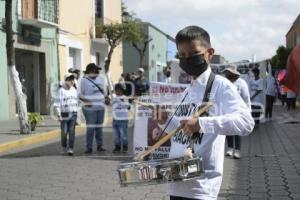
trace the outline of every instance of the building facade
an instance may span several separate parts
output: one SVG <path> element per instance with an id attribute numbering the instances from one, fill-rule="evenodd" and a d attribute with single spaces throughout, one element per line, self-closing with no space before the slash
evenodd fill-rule
<path id="1" fill-rule="evenodd" d="M 174 42 L 174 39 L 150 23 L 143 22 L 143 26 L 144 30 L 149 39 L 152 39 L 147 46 L 143 66 L 145 71 L 145 75 L 148 80 L 153 81 L 161 81 L 163 76 L 163 68 L 167 66 L 168 52 L 169 43 L 170 41 Z M 137 71 L 140 66 L 140 58 L 138 53 L 136 49 L 129 43 L 124 42 L 123 47 L 123 62 L 124 72 L 127 73 L 137 72 Z"/>
<path id="2" fill-rule="evenodd" d="M 48 114 L 50 109 L 52 85 L 57 82 L 59 77 L 57 57 L 58 55 L 56 34 L 58 23 L 58 1 L 54 0 L 50 1 L 46 0 L 13 0 L 12 12 L 13 26 L 13 30 L 16 34 L 14 35 L 15 43 L 14 41 L 15 52 L 16 68 L 19 73 L 19 77 L 23 86 L 23 91 L 27 97 L 27 106 L 29 112 L 38 112 L 42 114 Z M 5 47 L 6 41 L 5 24 L 2 23 L 0 34 L 0 43 L 2 47 L 0 50 L 0 73 L 2 97 L 0 101 L 0 120 L 7 120 L 16 117 L 16 111 L 15 96 L 8 72 Z M 0 18 L 2 22 L 5 21 L 5 1 L 0 1 Z"/>
<path id="3" fill-rule="evenodd" d="M 94 36 L 94 14 L 94 7 L 93 0 L 64 0 L 59 2 L 59 8 L 60 12 L 59 19 L 59 33 L 58 31 L 59 47 L 58 45 L 59 53 L 60 79 L 63 80 L 64 75 L 70 68 L 77 69 L 81 71 L 85 70 L 85 66 L 91 62 L 91 40 Z M 70 10 L 70 4 L 73 7 Z"/>
<path id="4" fill-rule="evenodd" d="M 286 47 L 289 48 L 294 48 L 295 46 L 300 44 L 300 13 L 294 22 L 290 29 L 286 35 Z"/>

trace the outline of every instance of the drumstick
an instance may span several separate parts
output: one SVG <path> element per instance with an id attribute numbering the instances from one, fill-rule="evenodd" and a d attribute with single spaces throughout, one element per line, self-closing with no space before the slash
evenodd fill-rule
<path id="1" fill-rule="evenodd" d="M 165 136 L 160 140 L 157 142 L 149 149 L 148 150 L 141 153 L 134 158 L 134 160 L 141 161 L 148 155 L 153 152 L 163 144 L 167 141 L 179 131 L 182 129 L 182 125 L 181 125 L 175 129 Z M 198 117 L 200 116 L 208 110 L 213 104 L 212 102 L 208 102 L 206 105 L 193 115 L 195 116 L 193 117 Z"/>

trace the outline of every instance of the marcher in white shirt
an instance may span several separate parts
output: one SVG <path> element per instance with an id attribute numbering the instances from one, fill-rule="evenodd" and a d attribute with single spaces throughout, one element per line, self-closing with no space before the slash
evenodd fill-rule
<path id="1" fill-rule="evenodd" d="M 267 77 L 267 82 L 266 97 L 266 101 L 265 116 L 266 120 L 270 121 L 272 118 L 273 104 L 275 100 L 276 96 L 278 93 L 278 88 L 276 80 L 274 77 L 274 72 L 270 72 L 270 73 Z"/>
<path id="2" fill-rule="evenodd" d="M 235 65 L 230 65 L 230 66 L 225 69 L 224 69 L 222 73 L 224 74 L 226 78 L 232 82 L 236 88 L 239 94 L 250 110 L 251 108 L 251 104 L 249 90 L 248 85 L 245 80 L 244 80 L 239 76 L 241 75 L 237 70 L 237 66 Z M 241 136 L 237 135 L 232 135 L 234 136 L 226 136 L 227 144 L 229 149 L 226 153 L 226 156 L 229 156 L 238 159 L 240 158 L 241 140 Z"/>
<path id="3" fill-rule="evenodd" d="M 117 153 L 121 151 L 121 147 L 122 147 L 122 151 L 123 153 L 127 153 L 128 149 L 128 112 L 130 108 L 130 105 L 128 99 L 124 94 L 124 89 L 123 84 L 119 83 L 115 85 L 115 94 L 113 100 L 112 98 L 113 119 L 112 125 L 113 127 L 114 144 L 115 148 L 114 147 L 113 153 Z"/>
<path id="4" fill-rule="evenodd" d="M 222 76 L 216 75 L 212 87 L 209 97 L 209 100 L 214 103 L 213 107 L 209 110 L 209 116 L 196 118 L 192 117 L 193 113 L 201 106 L 208 80 L 212 71 L 208 64 L 212 58 L 215 50 L 211 48 L 209 34 L 201 28 L 196 26 L 189 26 L 180 31 L 176 37 L 176 41 L 180 62 L 180 66 L 185 72 L 193 77 L 191 85 L 184 93 L 188 93 L 182 104 L 179 108 L 167 129 L 167 133 L 176 128 L 181 124 L 183 128 L 171 140 L 170 158 L 180 157 L 184 155 L 190 141 L 192 133 L 196 133 L 194 148 L 195 155 L 202 156 L 205 173 L 203 177 L 191 180 L 187 180 L 182 182 L 174 182 L 168 183 L 168 192 L 171 200 L 182 199 L 201 199 L 206 200 L 217 199 L 222 180 L 224 155 L 225 136 L 233 134 L 243 135 L 247 135 L 252 132 L 254 126 L 254 122 L 249 109 L 241 98 L 233 84 Z M 159 111 L 161 116 L 169 115 L 165 112 Z M 160 125 L 166 123 L 165 121 L 159 121 Z"/>
<path id="5" fill-rule="evenodd" d="M 85 117 L 87 126 L 86 143 L 86 149 L 85 153 L 90 155 L 93 151 L 93 139 L 95 135 L 97 146 L 97 151 L 102 152 L 106 150 L 103 147 L 103 124 L 104 120 L 105 108 L 104 104 L 105 102 L 104 85 L 104 81 L 99 78 L 99 73 L 100 67 L 93 63 L 91 63 L 86 66 L 85 75 L 80 82 L 80 90 L 79 92 L 81 101 L 83 101 L 84 105 L 82 109 L 83 113 Z"/>
<path id="6" fill-rule="evenodd" d="M 68 72 L 65 76 L 65 80 L 61 87 L 59 89 L 56 97 L 54 103 L 54 107 L 58 118 L 61 124 L 61 144 L 63 149 L 62 153 L 68 153 L 69 155 L 73 155 L 74 144 L 75 138 L 75 127 L 77 118 L 77 114 L 79 103 L 79 98 L 78 93 L 74 86 L 75 84 L 75 78 L 73 74 L 69 73 Z M 67 143 L 67 138 L 69 139 L 68 144 Z"/>
<path id="7" fill-rule="evenodd" d="M 252 115 L 255 121 L 255 126 L 258 126 L 260 122 L 261 115 L 264 109 L 263 108 L 264 97 L 263 90 L 263 79 L 261 79 L 259 75 L 260 73 L 259 69 L 258 68 L 254 68 L 252 71 L 253 75 L 254 75 L 254 79 L 251 80 L 250 84 L 251 98 L 250 96 L 251 101 Z"/>

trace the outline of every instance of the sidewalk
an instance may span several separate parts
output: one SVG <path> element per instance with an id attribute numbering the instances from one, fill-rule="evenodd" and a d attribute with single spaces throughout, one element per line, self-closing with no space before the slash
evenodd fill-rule
<path id="1" fill-rule="evenodd" d="M 0 143 L 2 143 L 18 139 L 24 138 L 30 136 L 28 135 L 20 135 L 19 128 L 19 123 L 18 118 L 16 118 L 11 120 L 5 121 L 0 121 L 0 128 L 1 126 L 0 133 Z M 40 133 L 48 132 L 54 130 L 59 129 L 59 122 L 56 120 L 52 119 L 52 117 L 50 116 L 44 116 L 44 119 L 42 123 L 37 125 L 36 130 L 30 135 L 42 134 Z"/>
<path id="2" fill-rule="evenodd" d="M 52 139 L 56 139 L 60 137 L 60 123 L 52 116 L 43 116 L 44 120 L 39 124 L 37 126 L 35 131 L 28 135 L 21 135 L 19 129 L 19 123 L 18 118 L 6 121 L 0 121 L 0 153 L 17 148 L 39 143 L 47 141 Z M 83 115 L 79 113 L 78 120 L 79 124 L 76 128 L 77 135 L 84 134 L 85 127 L 85 123 Z M 111 126 L 112 120 L 112 115 L 110 109 L 106 109 L 105 117 L 103 126 L 107 127 Z"/>
<path id="3" fill-rule="evenodd" d="M 239 160 L 234 160 L 230 158 L 225 158 L 224 171 L 224 176 L 221 191 L 219 197 L 220 200 L 225 199 L 236 199 L 240 200 L 247 199 L 278 199 L 282 200 L 287 199 L 300 199 L 300 109 L 288 112 L 284 107 L 278 105 L 274 107 L 273 121 L 264 123 L 254 130 L 254 132 L 247 137 L 243 137 L 242 142 L 242 158 Z"/>

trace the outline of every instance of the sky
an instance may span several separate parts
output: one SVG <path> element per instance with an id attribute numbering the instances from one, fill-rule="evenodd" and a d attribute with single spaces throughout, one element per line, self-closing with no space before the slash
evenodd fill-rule
<path id="1" fill-rule="evenodd" d="M 255 57 L 257 61 L 269 58 L 275 54 L 279 45 L 285 45 L 285 36 L 295 20 L 300 13 L 300 0 L 123 0 L 129 11 L 136 13 L 136 17 L 153 24 L 166 33 L 174 37 L 179 30 L 189 25 L 197 25 L 209 32 L 211 38 L 211 42 L 216 54 L 221 54 L 230 62 L 238 61 L 248 59 Z"/>

